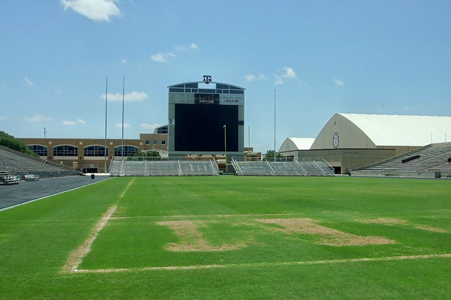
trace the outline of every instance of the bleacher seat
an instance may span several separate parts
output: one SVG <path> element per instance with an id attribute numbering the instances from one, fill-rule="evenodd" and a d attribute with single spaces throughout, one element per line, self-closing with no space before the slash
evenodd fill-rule
<path id="1" fill-rule="evenodd" d="M 219 175 L 219 170 L 216 163 L 213 161 L 182 161 L 178 160 L 174 161 L 141 161 L 113 160 L 110 167 L 110 175 L 115 177 L 120 176 L 214 176 Z"/>
<path id="2" fill-rule="evenodd" d="M 78 172 L 71 169 L 67 167 L 51 163 L 47 163 L 38 158 L 33 157 L 10 149 L 2 146 L 0 146 L 0 169 L 14 175 L 25 178 L 24 175 L 32 174 L 38 177 L 38 178 L 68 176 L 78 175 Z"/>
<path id="3" fill-rule="evenodd" d="M 232 160 L 232 164 L 237 175 L 242 176 L 334 176 L 334 170 L 323 158 L 317 158 L 319 159 L 305 160 L 294 162 L 281 162 L 259 161 L 242 161 Z"/>
<path id="4" fill-rule="evenodd" d="M 350 171 L 352 176 L 388 176 L 411 177 L 435 177 L 436 172 L 448 177 L 451 177 L 451 164 L 449 161 L 451 154 L 451 143 L 441 143 L 437 144 L 431 144 L 396 157 Z"/>

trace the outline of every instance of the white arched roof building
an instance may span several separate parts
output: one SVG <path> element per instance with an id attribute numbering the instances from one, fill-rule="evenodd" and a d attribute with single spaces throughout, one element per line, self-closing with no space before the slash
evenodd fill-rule
<path id="1" fill-rule="evenodd" d="M 432 143 L 436 143 L 445 142 L 451 140 L 451 117 L 427 116 L 389 115 L 349 114 L 336 113 L 325 125 L 313 143 L 311 149 L 363 148 L 396 147 L 420 147 Z"/>
<path id="2" fill-rule="evenodd" d="M 282 144 L 279 149 L 279 152 L 291 151 L 296 150 L 309 150 L 315 140 L 315 138 L 293 138 L 289 137 L 285 139 L 285 140 Z"/>
<path id="3" fill-rule="evenodd" d="M 284 156 L 295 161 L 315 157 L 321 157 L 334 167 L 337 173 L 348 173 L 350 169 L 354 169 L 399 155 L 433 143 L 451 142 L 451 117 L 429 116 L 387 115 L 354 114 L 336 113 L 325 125 L 309 148 L 305 142 L 312 139 L 287 138 L 283 143 L 279 151 Z"/>

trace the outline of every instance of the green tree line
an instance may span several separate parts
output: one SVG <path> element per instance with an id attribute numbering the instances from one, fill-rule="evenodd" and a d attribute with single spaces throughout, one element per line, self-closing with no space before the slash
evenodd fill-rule
<path id="1" fill-rule="evenodd" d="M 38 157 L 39 156 L 29 149 L 27 145 L 20 140 L 2 131 L 0 131 L 0 145 L 26 154 Z"/>
<path id="2" fill-rule="evenodd" d="M 144 152 L 137 152 L 133 155 L 131 155 L 127 156 L 127 160 L 130 161 L 152 160 L 161 160 L 160 152 L 153 150 L 150 151 Z"/>

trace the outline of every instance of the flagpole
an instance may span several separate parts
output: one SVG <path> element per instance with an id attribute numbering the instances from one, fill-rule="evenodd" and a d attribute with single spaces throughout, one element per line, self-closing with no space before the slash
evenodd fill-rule
<path id="1" fill-rule="evenodd" d="M 108 76 L 106 76 L 106 84 L 105 103 L 105 140 L 104 159 L 104 172 L 107 173 L 107 150 L 108 152 L 107 143 L 107 113 L 108 107 L 107 103 L 108 85 Z"/>
<path id="2" fill-rule="evenodd" d="M 125 98 L 125 76 L 123 76 L 123 93 L 122 110 L 122 162 L 124 159 L 124 116 Z"/>
<path id="3" fill-rule="evenodd" d="M 274 90 L 274 163 L 276 160 L 276 90 Z"/>

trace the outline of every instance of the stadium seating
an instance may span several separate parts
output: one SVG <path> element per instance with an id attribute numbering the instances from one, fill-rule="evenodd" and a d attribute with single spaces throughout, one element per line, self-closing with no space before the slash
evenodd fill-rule
<path id="1" fill-rule="evenodd" d="M 74 171 L 67 167 L 58 165 L 57 164 L 44 162 L 40 158 L 36 158 L 10 149 L 2 146 L 0 146 L 0 170 L 5 171 L 25 179 L 25 175 L 32 175 L 36 178 L 42 178 L 66 176 L 76 175 L 80 174 L 76 171 Z"/>
<path id="2" fill-rule="evenodd" d="M 235 173 L 240 176 L 334 176 L 334 170 L 323 158 L 316 158 L 318 159 L 304 160 L 296 162 L 281 162 L 259 161 L 239 161 L 232 159 L 232 164 L 235 170 Z"/>
<path id="3" fill-rule="evenodd" d="M 451 164 L 448 159 L 451 158 L 451 143 L 440 143 L 438 144 L 432 144 L 390 159 L 350 171 L 352 176 L 388 176 L 411 177 L 451 177 Z"/>
<path id="4" fill-rule="evenodd" d="M 137 161 L 117 160 L 113 160 L 110 166 L 110 175 L 113 176 L 214 176 L 219 175 L 219 169 L 214 161 L 183 161 L 179 160 L 169 161 Z"/>

